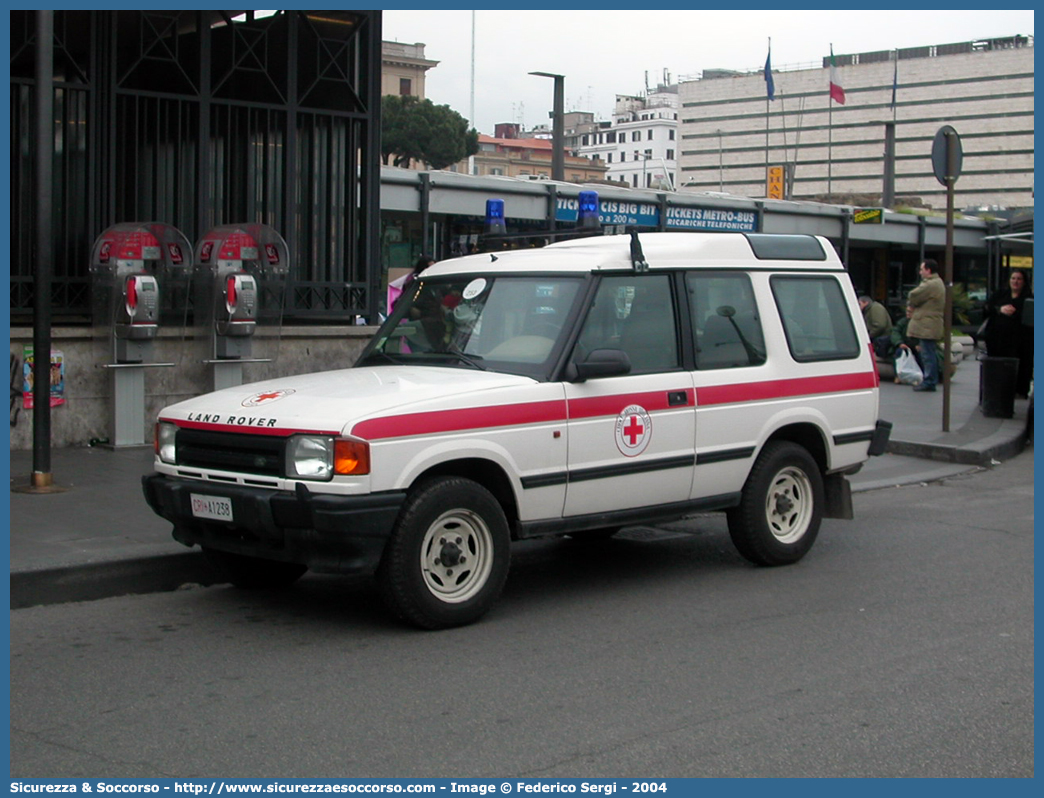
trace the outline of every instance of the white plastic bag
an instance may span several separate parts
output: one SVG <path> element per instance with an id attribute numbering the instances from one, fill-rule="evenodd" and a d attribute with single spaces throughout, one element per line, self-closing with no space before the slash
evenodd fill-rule
<path id="1" fill-rule="evenodd" d="M 903 384 L 915 385 L 921 382 L 924 377 L 915 357 L 911 351 L 907 348 L 903 348 L 899 350 L 896 360 L 896 374 L 899 382 Z"/>

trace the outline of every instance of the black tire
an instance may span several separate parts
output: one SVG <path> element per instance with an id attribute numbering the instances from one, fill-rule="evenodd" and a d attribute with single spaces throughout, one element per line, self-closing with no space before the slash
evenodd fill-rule
<path id="1" fill-rule="evenodd" d="M 442 477 L 420 484 L 408 496 L 386 547 L 377 575 L 381 595 L 388 607 L 402 619 L 426 629 L 439 629 L 473 623 L 488 611 L 501 592 L 509 571 L 510 537 L 506 517 L 500 505 L 490 492 L 474 481 L 457 477 Z"/>
<path id="2" fill-rule="evenodd" d="M 765 445 L 746 481 L 739 506 L 728 511 L 728 527 L 731 539 L 741 555 L 754 564 L 768 566 L 792 564 L 800 560 L 811 548 L 819 531 L 824 501 L 823 479 L 817 463 L 804 447 L 787 441 L 772 441 Z"/>
<path id="3" fill-rule="evenodd" d="M 298 580 L 307 570 L 306 565 L 272 560 L 231 553 L 203 547 L 204 558 L 221 577 L 238 588 L 247 589 L 260 589 L 285 587 Z"/>

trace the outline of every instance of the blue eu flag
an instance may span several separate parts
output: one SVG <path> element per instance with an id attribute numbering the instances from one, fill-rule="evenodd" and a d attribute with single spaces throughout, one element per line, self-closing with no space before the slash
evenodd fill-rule
<path id="1" fill-rule="evenodd" d="M 767 96 L 769 100 L 773 100 L 775 92 L 774 81 L 771 72 L 771 50 L 769 50 L 764 67 L 764 77 L 767 88 Z"/>

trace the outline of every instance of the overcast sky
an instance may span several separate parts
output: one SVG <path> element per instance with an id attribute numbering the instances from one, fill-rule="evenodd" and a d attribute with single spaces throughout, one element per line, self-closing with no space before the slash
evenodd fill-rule
<path id="1" fill-rule="evenodd" d="M 958 10 L 899 11 L 876 8 L 848 11 L 729 11 L 592 9 L 587 11 L 525 10 L 477 10 L 475 14 L 474 124 L 480 132 L 492 134 L 496 122 L 520 122 L 529 127 L 547 123 L 553 100 L 553 80 L 527 74 L 537 70 L 565 75 L 565 109 L 593 111 L 598 119 L 611 119 L 616 94 L 639 94 L 649 85 L 653 89 L 668 73 L 672 82 L 710 68 L 753 70 L 763 68 L 770 36 L 773 68 L 819 65 L 833 43 L 835 55 L 1032 34 L 1034 18 L 1032 10 L 990 11 Z M 426 44 L 425 56 L 440 63 L 427 74 L 426 97 L 471 118 L 472 11 L 465 10 L 417 10 L 383 11 L 383 39 L 390 41 Z"/>

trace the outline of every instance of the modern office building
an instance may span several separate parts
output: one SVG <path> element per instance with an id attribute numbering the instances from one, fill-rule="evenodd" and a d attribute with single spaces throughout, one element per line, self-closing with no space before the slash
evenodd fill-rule
<path id="1" fill-rule="evenodd" d="M 770 101 L 763 69 L 740 73 L 712 69 L 679 84 L 679 185 L 682 190 L 715 191 L 753 197 L 766 197 L 769 166 L 783 166 L 787 169 L 786 198 L 879 204 L 884 193 L 887 135 L 894 129 L 894 204 L 946 208 L 945 188 L 934 176 L 931 158 L 933 140 L 942 125 L 950 125 L 958 132 L 963 152 L 962 170 L 954 188 L 957 208 L 1031 207 L 1033 203 L 1034 59 L 1032 35 L 836 56 L 836 75 L 844 93 L 844 104 L 831 100 L 829 55 L 813 68 L 783 66 L 773 71 L 774 97 Z"/>

